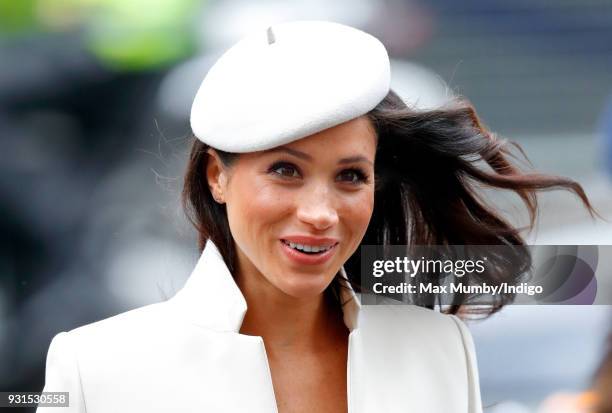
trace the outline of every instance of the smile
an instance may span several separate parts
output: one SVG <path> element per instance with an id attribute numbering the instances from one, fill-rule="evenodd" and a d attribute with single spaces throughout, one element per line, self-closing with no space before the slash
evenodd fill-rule
<path id="1" fill-rule="evenodd" d="M 335 255 L 338 243 L 330 245 L 320 245 L 316 246 L 294 243 L 281 239 L 280 245 L 286 257 L 293 263 L 301 265 L 317 265 L 325 263 Z"/>
<path id="2" fill-rule="evenodd" d="M 315 254 L 324 252 L 332 248 L 335 245 L 324 245 L 318 246 L 308 245 L 290 242 L 285 240 L 281 240 L 284 244 L 289 246 L 294 249 L 309 254 Z"/>

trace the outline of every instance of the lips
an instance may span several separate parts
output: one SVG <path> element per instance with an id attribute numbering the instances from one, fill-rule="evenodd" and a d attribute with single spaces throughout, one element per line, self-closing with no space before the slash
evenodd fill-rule
<path id="1" fill-rule="evenodd" d="M 335 238 L 325 237 L 316 237 L 301 235 L 289 235 L 280 238 L 285 241 L 292 242 L 298 244 L 313 246 L 325 246 L 337 244 L 339 240 Z"/>
<path id="2" fill-rule="evenodd" d="M 303 245 L 321 246 L 331 245 L 331 248 L 320 252 L 304 252 L 290 246 L 286 241 L 292 242 L 297 237 L 291 237 L 288 239 L 284 238 L 280 240 L 281 247 L 285 254 L 292 262 L 303 265 L 314 265 L 321 264 L 329 260 L 335 253 L 338 242 L 330 241 L 328 240 L 321 243 L 312 244 L 308 243 L 304 243 Z M 298 243 L 302 244 L 302 242 Z"/>
<path id="3" fill-rule="evenodd" d="M 292 248 L 304 253 L 309 254 L 315 254 L 324 252 L 329 249 L 333 247 L 334 244 L 328 245 L 312 246 L 303 244 L 299 244 L 283 240 L 282 241 L 287 245 L 288 245 Z"/>

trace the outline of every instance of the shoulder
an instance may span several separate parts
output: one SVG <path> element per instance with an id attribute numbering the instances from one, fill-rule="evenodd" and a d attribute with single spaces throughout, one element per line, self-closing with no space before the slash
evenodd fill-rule
<path id="1" fill-rule="evenodd" d="M 142 348 L 150 348 L 152 344 L 159 345 L 167 341 L 172 337 L 186 330 L 182 319 L 175 316 L 173 309 L 169 301 L 165 301 L 140 307 L 60 333 L 56 337 L 62 335 L 61 341 L 71 343 L 70 346 L 79 358 L 84 358 L 94 355 L 99 356 L 103 354 L 122 354 L 131 352 L 142 353 Z"/>
<path id="2" fill-rule="evenodd" d="M 465 327 L 462 321 L 456 316 L 439 312 L 431 309 L 409 304 L 405 304 L 395 300 L 389 299 L 385 299 L 381 304 L 371 305 L 362 305 L 361 309 L 360 324 L 369 328 L 375 328 L 379 326 L 384 329 L 409 329 L 414 335 L 414 331 L 425 332 L 440 336 L 460 334 Z"/>
<path id="3" fill-rule="evenodd" d="M 75 339 L 94 338 L 98 338 L 102 335 L 111 334 L 131 335 L 148 330 L 155 329 L 161 324 L 165 324 L 169 322 L 170 312 L 166 301 L 147 305 L 117 314 L 98 321 L 83 325 L 66 332 Z"/>
<path id="4" fill-rule="evenodd" d="M 91 372 L 100 372 L 103 379 L 105 371 L 112 371 L 113 375 L 107 375 L 115 378 L 119 374 L 123 374 L 120 361 L 136 357 L 146 349 L 143 340 L 150 340 L 157 326 L 167 323 L 169 315 L 165 302 L 149 305 L 121 313 L 117 315 L 67 331 L 63 331 L 56 334 L 51 341 L 47 354 L 45 380 L 45 391 L 70 391 L 70 405 L 75 407 L 71 411 L 85 412 L 85 396 L 83 383 L 91 382 Z"/>
<path id="5" fill-rule="evenodd" d="M 373 363 L 388 366 L 403 366 L 412 371 L 418 371 L 421 378 L 430 373 L 435 375 L 431 382 L 441 383 L 445 379 L 448 383 L 448 388 L 454 388 L 458 392 L 467 391 L 456 396 L 460 398 L 469 397 L 467 402 L 471 407 L 469 411 L 482 411 L 478 409 L 480 401 L 477 361 L 474 343 L 470 331 L 462 320 L 454 315 L 442 313 L 426 308 L 394 302 L 394 304 L 364 305 L 361 312 L 358 333 L 360 344 L 369 349 L 367 357 L 376 359 Z"/>
<path id="6" fill-rule="evenodd" d="M 361 306 L 358 329 L 353 331 L 353 353 L 360 356 L 363 363 L 367 365 L 368 377 L 387 377 L 392 374 L 395 379 L 384 384 L 392 395 L 403 394 L 406 385 L 415 390 L 415 394 L 423 395 L 423 409 L 430 411 L 458 411 L 474 413 L 482 412 L 480 396 L 477 362 L 471 335 L 464 323 L 456 316 L 442 313 L 426 308 L 389 301 L 382 304 Z M 444 389 L 444 398 L 429 396 L 437 393 L 436 389 Z"/>
<path id="7" fill-rule="evenodd" d="M 130 310 L 96 322 L 84 325 L 69 331 L 57 334 L 53 339 L 47 354 L 47 369 L 50 375 L 62 375 L 63 380 L 82 384 L 82 388 L 91 390 L 98 388 L 111 389 L 121 392 L 121 383 L 148 383 L 155 378 L 159 381 L 159 371 L 171 371 L 187 364 L 195 354 L 212 353 L 227 342 L 220 333 L 215 333 L 208 329 L 195 326 L 183 318 L 176 315 L 170 302 L 161 302 Z"/>
<path id="8" fill-rule="evenodd" d="M 393 345 L 415 347 L 429 350 L 429 354 L 436 349 L 449 352 L 455 349 L 458 355 L 470 350 L 473 346 L 472 338 L 469 330 L 461 319 L 456 316 L 413 305 L 404 304 L 390 300 L 384 304 L 372 305 L 362 305 L 359 324 L 360 330 L 374 342 L 378 340 L 384 341 L 386 346 Z"/>

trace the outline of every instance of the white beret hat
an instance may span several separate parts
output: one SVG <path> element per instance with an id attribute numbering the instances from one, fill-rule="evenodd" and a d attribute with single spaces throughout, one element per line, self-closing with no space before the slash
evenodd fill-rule
<path id="1" fill-rule="evenodd" d="M 388 54 L 383 44 L 373 36 L 355 28 L 329 21 L 295 21 L 277 24 L 246 36 L 222 55 L 210 69 L 198 90 L 192 105 L 190 119 L 192 131 L 198 139 L 214 148 L 229 152 L 241 153 L 263 150 L 288 143 L 366 114 L 385 98 L 390 88 L 390 66 Z"/>

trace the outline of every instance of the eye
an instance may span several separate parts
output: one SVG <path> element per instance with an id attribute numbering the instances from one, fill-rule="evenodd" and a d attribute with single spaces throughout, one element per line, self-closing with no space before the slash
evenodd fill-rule
<path id="1" fill-rule="evenodd" d="M 278 162 L 270 167 L 269 172 L 283 177 L 291 178 L 296 177 L 300 177 L 299 172 L 295 166 L 289 163 L 285 162 Z"/>
<path id="2" fill-rule="evenodd" d="M 365 172 L 358 168 L 347 169 L 342 171 L 339 175 L 339 177 L 344 177 L 345 179 L 340 178 L 340 180 L 353 184 L 364 183 L 368 181 L 368 177 Z"/>

